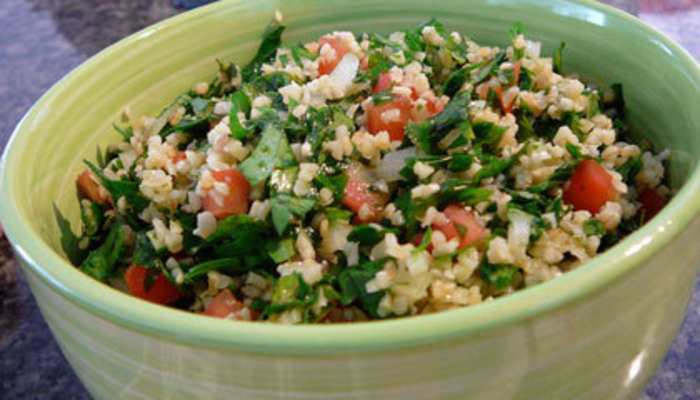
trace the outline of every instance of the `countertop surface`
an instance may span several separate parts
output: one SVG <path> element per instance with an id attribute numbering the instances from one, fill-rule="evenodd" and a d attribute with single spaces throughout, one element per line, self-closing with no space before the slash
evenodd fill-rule
<path id="1" fill-rule="evenodd" d="M 4 147 L 16 123 L 38 97 L 65 74 L 95 53 L 132 32 L 206 1 L 192 0 L 108 0 L 102 1 L 72 0 L 3 0 L 0 9 L 0 150 Z M 0 399 L 86 399 L 90 397 L 65 360 L 45 323 L 12 255 L 10 247 L 4 237 L 0 240 Z M 651 381 L 640 400 L 700 400 L 700 287 L 699 283 L 680 331 L 663 364 Z M 608 0 L 604 2 L 622 9 L 650 23 L 684 46 L 696 57 L 700 58 L 700 0 Z"/>

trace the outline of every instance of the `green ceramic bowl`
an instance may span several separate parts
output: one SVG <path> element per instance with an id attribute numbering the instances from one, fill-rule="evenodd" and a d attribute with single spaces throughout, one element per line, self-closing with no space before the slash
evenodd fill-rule
<path id="1" fill-rule="evenodd" d="M 636 398 L 663 358 L 681 322 L 696 279 L 700 228 L 700 112 L 700 68 L 684 50 L 650 27 L 621 12 L 590 1 L 578 0 L 431 0 L 376 1 L 372 0 L 250 0 L 220 2 L 152 26 L 105 50 L 72 72 L 42 97 L 19 124 L 4 154 L 0 179 L 0 217 L 43 314 L 72 367 L 95 398 L 372 399 L 593 399 Z M 65 211 L 76 227 L 79 219 L 74 182 L 85 158 L 94 159 L 96 146 L 115 140 L 109 126 L 127 104 L 135 114 L 154 114 L 192 83 L 213 77 L 215 58 L 225 57 L 244 62 L 256 48 L 261 31 L 278 7 L 289 25 L 285 38 L 289 44 L 333 30 L 390 32 L 436 17 L 482 43 L 507 44 L 507 28 L 516 20 L 522 21 L 531 37 L 543 41 L 545 51 L 552 53 L 560 41 L 566 41 L 565 68 L 599 83 L 623 82 L 634 132 L 659 146 L 672 148 L 671 181 L 678 194 L 657 217 L 614 248 L 584 266 L 556 280 L 490 303 L 438 314 L 380 322 L 330 326 L 284 326 L 223 321 L 149 304 L 100 284 L 70 265 L 62 255 L 52 204 Z"/>

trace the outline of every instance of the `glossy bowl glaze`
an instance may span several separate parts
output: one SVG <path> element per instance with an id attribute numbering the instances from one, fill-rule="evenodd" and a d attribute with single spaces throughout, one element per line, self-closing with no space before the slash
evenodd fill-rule
<path id="1" fill-rule="evenodd" d="M 351 399 L 593 399 L 636 398 L 662 359 L 682 320 L 697 274 L 700 197 L 700 112 L 700 70 L 690 56 L 660 33 L 619 11 L 585 0 L 432 0 L 375 1 L 371 0 L 252 0 L 219 2 L 145 29 L 100 53 L 68 75 L 43 96 L 19 124 L 3 156 L 0 175 L 0 217 L 43 314 L 72 367 L 95 398 L 172 399 Z M 560 41 L 566 41 L 565 71 L 577 71 L 590 81 L 604 83 L 623 82 L 634 132 L 659 146 L 672 148 L 671 182 L 680 191 L 660 215 L 608 252 L 561 278 L 487 304 L 438 314 L 380 322 L 329 326 L 283 326 L 223 321 L 157 306 L 123 294 L 84 275 L 63 259 L 52 207 L 54 202 L 78 226 L 79 214 L 74 182 L 84 158 L 95 159 L 95 149 L 117 139 L 109 127 L 127 104 L 135 115 L 154 114 L 190 84 L 213 77 L 215 58 L 230 58 L 243 63 L 253 54 L 260 34 L 276 9 L 281 9 L 287 22 L 286 43 L 301 41 L 332 30 L 390 32 L 437 17 L 451 29 L 463 31 L 482 44 L 506 45 L 508 28 L 516 20 L 522 21 L 530 37 L 544 42 L 544 51 L 551 54 Z"/>

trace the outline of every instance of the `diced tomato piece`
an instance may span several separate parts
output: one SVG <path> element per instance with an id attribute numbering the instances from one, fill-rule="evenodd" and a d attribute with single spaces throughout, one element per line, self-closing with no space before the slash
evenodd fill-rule
<path id="1" fill-rule="evenodd" d="M 461 248 L 474 244 L 487 235 L 488 230 L 478 221 L 472 212 L 468 211 L 462 207 L 457 205 L 448 205 L 443 212 L 448 221 L 440 224 L 436 223 L 433 224 L 433 229 L 440 230 L 448 240 L 455 238 L 459 238 L 459 248 Z"/>
<path id="2" fill-rule="evenodd" d="M 181 298 L 182 294 L 177 287 L 170 282 L 161 272 L 155 280 L 147 293 L 146 300 L 159 304 L 169 304 Z"/>
<path id="3" fill-rule="evenodd" d="M 148 273 L 147 269 L 141 266 L 131 265 L 124 274 L 124 278 L 132 295 L 139 298 L 158 304 L 169 304 L 181 298 L 182 294 L 163 274 L 159 272 L 150 288 L 146 291 L 146 281 Z"/>
<path id="4" fill-rule="evenodd" d="M 372 222 L 378 222 L 381 217 L 381 212 L 382 208 L 386 203 L 388 199 L 386 194 L 371 191 L 370 183 L 365 180 L 357 167 L 352 167 L 347 170 L 348 179 L 344 191 L 344 196 L 341 203 L 354 212 L 359 213 L 360 209 L 365 205 L 369 206 L 372 211 L 370 215 L 364 218 L 357 217 L 358 221 L 363 223 Z"/>
<path id="5" fill-rule="evenodd" d="M 638 202 L 641 203 L 641 209 L 644 214 L 645 222 L 651 219 L 655 216 L 664 208 L 668 201 L 665 197 L 661 196 L 656 190 L 647 188 L 642 191 L 639 195 L 637 199 Z"/>
<path id="6" fill-rule="evenodd" d="M 503 96 L 503 92 L 501 87 L 497 86 L 494 90 L 499 100 L 500 105 L 502 109 L 505 114 L 511 113 L 513 106 L 515 102 L 515 99 L 512 99 L 507 105 L 505 102 Z"/>
<path id="7" fill-rule="evenodd" d="M 592 159 L 584 159 L 577 166 L 571 178 L 569 186 L 563 195 L 563 200 L 567 203 L 572 205 L 575 210 L 586 210 L 594 214 L 598 212 L 604 204 L 610 200 L 614 193 L 614 189 L 611 175 L 600 165 Z"/>
<path id="8" fill-rule="evenodd" d="M 186 152 L 178 151 L 172 158 L 173 165 L 174 164 L 179 163 L 177 162 L 187 159 Z"/>
<path id="9" fill-rule="evenodd" d="M 436 101 L 431 100 L 427 100 L 426 105 L 427 109 L 431 116 L 440 113 L 444 108 L 444 104 L 441 103 Z"/>
<path id="10" fill-rule="evenodd" d="M 231 314 L 239 311 L 246 306 L 234 296 L 230 289 L 225 289 L 219 293 L 202 313 L 202 314 L 218 318 L 225 318 Z"/>
<path id="11" fill-rule="evenodd" d="M 390 89 L 392 83 L 391 74 L 388 72 L 383 72 L 378 76 L 377 81 L 372 91 L 372 95 L 373 94 Z"/>
<path id="12" fill-rule="evenodd" d="M 146 268 L 140 266 L 132 265 L 126 270 L 124 276 L 125 282 L 126 282 L 131 294 L 136 297 L 144 299 L 146 298 L 146 291 L 145 286 L 147 274 Z"/>
<path id="13" fill-rule="evenodd" d="M 93 172 L 86 168 L 79 176 L 77 180 L 77 185 L 81 193 L 86 197 L 91 200 L 96 202 L 105 204 L 109 201 L 108 197 L 94 178 Z"/>
<path id="14" fill-rule="evenodd" d="M 519 81 L 519 78 L 521 70 L 521 62 L 520 60 L 514 63 L 512 68 L 514 72 L 514 85 L 517 85 Z"/>
<path id="15" fill-rule="evenodd" d="M 319 62 L 318 71 L 320 76 L 327 75 L 331 73 L 349 50 L 346 46 L 342 39 L 335 37 L 324 37 L 319 40 L 319 52 L 322 47 L 327 43 L 335 52 L 336 57 L 332 60 L 321 59 Z"/>
<path id="16" fill-rule="evenodd" d="M 382 131 L 387 131 L 392 141 L 402 141 L 405 135 L 405 129 L 407 124 L 411 117 L 411 113 L 413 106 L 411 102 L 408 98 L 401 96 L 394 96 L 393 100 L 382 104 L 376 105 L 372 103 L 367 107 L 367 117 L 368 131 L 375 135 Z M 394 119 L 382 117 L 383 113 L 395 110 L 399 112 L 398 117 Z"/>
<path id="17" fill-rule="evenodd" d="M 211 188 L 203 198 L 203 209 L 213 214 L 216 218 L 221 219 L 231 215 L 244 213 L 248 212 L 250 199 L 249 195 L 250 191 L 250 184 L 242 173 L 236 169 L 228 169 L 230 170 L 214 171 L 210 172 L 215 181 L 226 183 L 230 191 L 227 195 L 222 195 Z"/>

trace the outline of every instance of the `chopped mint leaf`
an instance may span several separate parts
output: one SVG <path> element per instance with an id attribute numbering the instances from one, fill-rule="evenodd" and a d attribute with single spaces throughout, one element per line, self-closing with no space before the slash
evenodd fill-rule
<path id="1" fill-rule="evenodd" d="M 270 176 L 276 167 L 296 165 L 296 161 L 291 150 L 286 134 L 281 130 L 272 124 L 268 124 L 262 134 L 262 138 L 255 149 L 249 157 L 239 165 L 238 169 L 243 173 L 253 187 Z"/>
<path id="2" fill-rule="evenodd" d="M 244 82 L 248 82 L 259 73 L 260 69 L 264 63 L 269 61 L 274 58 L 277 51 L 281 44 L 281 37 L 285 27 L 276 20 L 273 19 L 263 33 L 262 42 L 252 60 L 242 69 L 242 75 Z"/>
<path id="3" fill-rule="evenodd" d="M 102 281 L 106 281 L 108 277 L 112 274 L 118 262 L 124 247 L 124 232 L 120 222 L 115 221 L 110 229 L 109 234 L 105 242 L 99 247 L 89 253 L 87 257 L 80 265 L 79 269 L 96 279 Z"/>
<path id="4" fill-rule="evenodd" d="M 85 256 L 85 251 L 79 248 L 80 237 L 73 233 L 69 222 L 63 215 L 54 203 L 54 211 L 58 227 L 61 233 L 61 245 L 68 259 L 72 264 L 77 266 L 80 265 Z"/>

